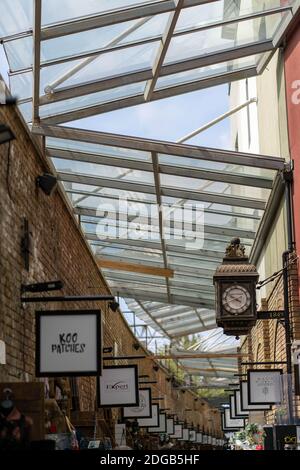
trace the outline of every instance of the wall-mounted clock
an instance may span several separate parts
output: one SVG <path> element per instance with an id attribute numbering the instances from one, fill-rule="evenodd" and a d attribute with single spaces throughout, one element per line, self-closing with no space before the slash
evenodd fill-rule
<path id="1" fill-rule="evenodd" d="M 251 295 L 248 289 L 239 284 L 235 284 L 228 287 L 223 291 L 222 300 L 222 304 L 225 310 L 231 314 L 236 315 L 244 313 L 249 307 L 251 302 Z"/>

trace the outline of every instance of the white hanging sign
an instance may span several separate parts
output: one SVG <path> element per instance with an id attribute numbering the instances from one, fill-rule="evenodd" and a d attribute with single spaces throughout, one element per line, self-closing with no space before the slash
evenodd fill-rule
<path id="1" fill-rule="evenodd" d="M 157 427 L 149 427 L 148 430 L 149 433 L 166 433 L 166 414 L 164 413 L 159 413 L 159 426 Z"/>
<path id="2" fill-rule="evenodd" d="M 54 376 L 93 376 L 101 374 L 101 356 L 102 352 L 101 339 L 101 322 L 99 310 L 76 310 L 74 311 L 44 311 L 36 312 L 36 376 L 40 377 L 43 376 L 49 377 Z"/>
<path id="3" fill-rule="evenodd" d="M 159 406 L 156 404 L 155 404 L 151 406 L 152 412 L 152 417 L 150 418 L 139 418 L 138 421 L 139 427 L 158 427 L 159 425 Z"/>
<path id="4" fill-rule="evenodd" d="M 266 370 L 260 369 L 255 370 L 248 370 L 248 396 L 249 404 L 255 405 L 274 404 L 280 404 L 282 400 L 282 369 L 270 369 Z"/>
<path id="5" fill-rule="evenodd" d="M 152 417 L 151 396 L 151 390 L 150 388 L 147 388 L 143 389 L 139 389 L 139 406 L 131 407 L 124 407 L 123 412 L 123 418 L 150 418 Z"/>
<path id="6" fill-rule="evenodd" d="M 248 395 L 248 382 L 246 381 L 242 381 L 241 384 L 240 392 L 241 402 L 241 408 L 242 412 L 247 411 L 252 411 L 269 410 L 271 407 L 271 405 L 253 405 L 249 404 Z"/>
<path id="7" fill-rule="evenodd" d="M 98 403 L 100 407 L 114 407 L 135 406 L 139 406 L 138 375 L 138 370 L 136 365 L 125 366 L 119 365 L 121 366 L 104 366 L 103 369 L 102 374 L 99 378 L 98 383 Z"/>

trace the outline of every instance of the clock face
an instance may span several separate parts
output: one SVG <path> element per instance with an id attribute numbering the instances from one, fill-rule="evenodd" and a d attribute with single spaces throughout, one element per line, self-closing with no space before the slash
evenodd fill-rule
<path id="1" fill-rule="evenodd" d="M 222 304 L 226 311 L 232 314 L 237 315 L 245 312 L 249 308 L 251 301 L 251 297 L 249 291 L 245 288 L 239 285 L 234 285 L 229 287 L 223 292 L 222 299 Z"/>

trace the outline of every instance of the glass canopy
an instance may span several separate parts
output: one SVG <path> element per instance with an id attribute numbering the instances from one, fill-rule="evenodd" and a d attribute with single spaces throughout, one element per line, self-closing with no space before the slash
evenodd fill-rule
<path id="1" fill-rule="evenodd" d="M 276 187 L 279 172 L 284 168 L 284 160 L 275 157 L 247 154 L 85 130 L 69 126 L 72 121 L 257 75 L 263 71 L 274 52 L 283 43 L 287 29 L 300 8 L 300 0 L 142 0 L 51 0 L 1 0 L 0 38 L 8 60 L 11 93 L 18 96 L 20 110 L 36 136 L 44 136 L 47 156 L 57 175 L 95 256 L 114 294 L 124 297 L 129 307 L 149 325 L 172 341 L 189 334 L 200 333 L 211 339 L 220 333 L 216 330 L 212 276 L 224 253 L 227 244 L 233 236 L 240 236 L 249 254 L 255 242 L 260 225 Z M 198 360 L 198 371 L 217 380 L 230 377 L 236 367 L 236 359 Z M 224 337 L 209 343 L 210 351 L 222 343 L 225 352 L 236 350 Z M 182 363 L 193 372 L 195 362 L 187 357 Z"/>
<path id="2" fill-rule="evenodd" d="M 285 32 L 299 7 L 299 0 L 174 0 L 97 0 L 61 0 L 14 0 L 1 0 L 0 39 L 4 46 L 10 69 L 11 91 L 20 97 L 21 110 L 28 122 L 41 118 L 44 123 L 54 124 L 62 123 L 195 90 L 252 76 L 262 72 L 276 48 L 283 42 Z"/>

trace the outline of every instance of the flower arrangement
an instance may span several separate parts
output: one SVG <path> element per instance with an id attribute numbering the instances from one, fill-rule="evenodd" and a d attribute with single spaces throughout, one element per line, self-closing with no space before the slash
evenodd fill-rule
<path id="1" fill-rule="evenodd" d="M 246 426 L 245 429 L 235 434 L 233 440 L 236 445 L 245 449 L 252 449 L 263 448 L 265 433 L 263 428 L 260 424 L 252 423 Z"/>

